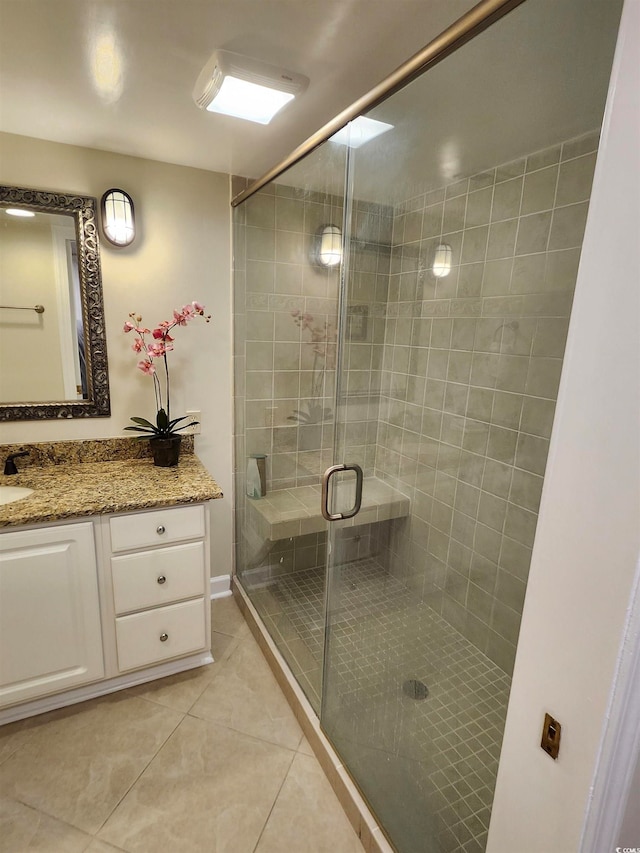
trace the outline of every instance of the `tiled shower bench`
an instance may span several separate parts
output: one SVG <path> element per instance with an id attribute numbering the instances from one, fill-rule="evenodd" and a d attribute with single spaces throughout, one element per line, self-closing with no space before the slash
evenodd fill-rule
<path id="1" fill-rule="evenodd" d="M 261 540 L 266 543 L 297 536 L 325 531 L 328 525 L 321 512 L 321 485 L 313 485 L 272 491 L 263 498 L 247 501 L 248 523 Z M 409 516 L 410 499 L 377 477 L 365 477 L 360 512 L 352 518 L 332 523 L 342 527 L 359 526 Z M 353 482 L 338 483 L 336 500 L 339 507 L 345 511 L 353 502 Z"/>

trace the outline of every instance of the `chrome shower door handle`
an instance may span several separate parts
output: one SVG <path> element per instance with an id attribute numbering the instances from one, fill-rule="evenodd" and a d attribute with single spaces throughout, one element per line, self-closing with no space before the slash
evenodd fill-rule
<path id="1" fill-rule="evenodd" d="M 334 521 L 352 518 L 358 513 L 361 507 L 362 500 L 363 478 L 363 472 L 361 467 L 355 463 L 350 465 L 344 464 L 333 465 L 326 469 L 323 475 L 322 480 L 321 510 L 324 518 L 329 521 Z M 345 471 L 354 471 L 356 475 L 356 490 L 355 503 L 352 509 L 344 513 L 330 513 L 328 504 L 329 500 L 329 483 L 333 474 Z"/>

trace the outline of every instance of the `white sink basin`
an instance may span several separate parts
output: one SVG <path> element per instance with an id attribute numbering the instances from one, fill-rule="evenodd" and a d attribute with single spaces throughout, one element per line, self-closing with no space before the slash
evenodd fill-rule
<path id="1" fill-rule="evenodd" d="M 22 487 L 6 486 L 0 486 L 0 505 L 2 505 L 16 501 L 27 497 L 33 493 L 32 489 Z"/>

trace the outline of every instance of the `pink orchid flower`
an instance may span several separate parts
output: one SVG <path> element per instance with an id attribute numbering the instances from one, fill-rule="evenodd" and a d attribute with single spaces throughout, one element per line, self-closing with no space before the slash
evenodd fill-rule
<path id="1" fill-rule="evenodd" d="M 164 355 L 166 351 L 165 347 L 163 343 L 152 343 L 147 346 L 147 351 L 150 357 L 160 357 Z"/>
<path id="2" fill-rule="evenodd" d="M 187 326 L 187 317 L 176 309 L 174 309 L 173 313 L 175 324 L 182 326 Z"/>
<path id="3" fill-rule="evenodd" d="M 154 366 L 151 361 L 145 360 L 141 360 L 143 361 L 138 362 L 137 367 L 144 373 L 148 375 L 153 375 L 156 370 Z"/>
<path id="4" fill-rule="evenodd" d="M 194 311 L 201 315 L 205 314 L 204 313 L 204 305 L 203 305 L 196 301 L 195 300 L 192 304 Z"/>
<path id="5" fill-rule="evenodd" d="M 127 333 L 131 331 L 135 328 L 134 324 L 129 321 L 126 321 L 124 325 L 123 330 L 126 334 Z"/>
<path id="6" fill-rule="evenodd" d="M 139 338 L 137 338 L 132 346 L 132 348 L 135 352 L 139 353 L 139 352 L 143 351 L 144 347 L 143 341 Z"/>

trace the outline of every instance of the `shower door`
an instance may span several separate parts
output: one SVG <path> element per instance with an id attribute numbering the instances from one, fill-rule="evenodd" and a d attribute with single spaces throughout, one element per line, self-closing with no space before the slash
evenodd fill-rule
<path id="1" fill-rule="evenodd" d="M 355 516 L 329 522 L 326 619 L 321 725 L 399 853 L 448 853 L 485 849 L 511 679 L 599 135 L 621 4 L 529 0 L 367 114 L 380 134 L 366 142 L 360 118 L 328 145 L 348 148 L 343 271 L 340 307 L 333 463 L 362 468 L 362 506 Z M 331 474 L 326 512 L 349 515 L 358 498 L 358 484 L 353 470 Z"/>
<path id="2" fill-rule="evenodd" d="M 320 512 L 320 484 L 323 471 L 333 462 L 338 311 L 340 276 L 340 244 L 334 241 L 343 224 L 346 148 L 326 143 L 234 210 L 234 273 L 236 521 L 236 562 L 238 577 L 278 647 L 317 713 L 320 707 L 324 621 L 327 523 Z M 251 456 L 266 457 L 266 495 L 247 497 L 246 470 Z"/>

